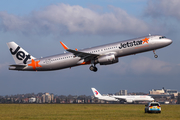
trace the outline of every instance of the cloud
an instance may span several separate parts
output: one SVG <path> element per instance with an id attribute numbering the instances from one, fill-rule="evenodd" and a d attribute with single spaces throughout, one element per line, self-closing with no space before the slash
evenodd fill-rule
<path id="1" fill-rule="evenodd" d="M 0 12 L 0 26 L 1 30 L 5 31 L 18 32 L 26 34 L 72 34 L 76 33 L 83 34 L 98 34 L 102 35 L 123 34 L 146 34 L 149 28 L 149 27 L 144 21 L 133 16 L 128 14 L 128 13 L 120 8 L 115 7 L 113 6 L 109 6 L 110 12 L 106 13 L 99 13 L 87 8 L 84 8 L 78 5 L 73 5 L 73 6 L 66 4 L 59 4 L 55 5 L 50 5 L 43 9 L 38 11 L 34 11 L 30 14 L 25 16 L 18 16 L 10 14 L 6 12 Z"/>
<path id="2" fill-rule="evenodd" d="M 158 60 L 154 59 L 152 59 L 145 57 L 140 57 L 140 58 L 133 60 L 132 60 L 131 64 L 131 68 L 134 73 L 139 74 L 150 73 L 161 74 L 165 74 L 171 71 L 172 68 L 171 68 L 170 64 L 163 61 Z"/>
<path id="3" fill-rule="evenodd" d="M 154 59 L 152 59 L 145 57 L 139 57 L 139 58 L 131 60 L 132 61 L 127 62 L 123 61 L 119 61 L 119 63 L 112 69 L 114 69 L 113 72 L 116 71 L 117 74 L 125 75 L 128 74 L 133 74 L 140 75 L 149 74 L 153 74 L 155 75 L 160 74 L 160 75 L 169 73 L 172 69 L 172 67 L 169 63 L 162 61 Z"/>
<path id="4" fill-rule="evenodd" d="M 160 17 L 166 17 L 170 16 L 176 18 L 178 20 L 180 20 L 180 9 L 179 4 L 180 6 L 180 1 L 178 0 L 149 0 L 148 3 L 148 5 L 145 11 L 145 14 L 155 18 Z"/>

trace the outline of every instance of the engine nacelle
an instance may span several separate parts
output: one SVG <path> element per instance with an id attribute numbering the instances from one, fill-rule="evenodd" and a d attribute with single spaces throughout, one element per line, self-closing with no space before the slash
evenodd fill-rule
<path id="1" fill-rule="evenodd" d="M 131 99 L 127 99 L 126 102 L 128 103 L 132 103 L 134 101 Z"/>
<path id="2" fill-rule="evenodd" d="M 100 65 L 106 65 L 113 64 L 118 62 L 118 58 L 117 57 L 116 59 L 114 54 L 111 54 L 102 56 L 99 58 L 98 57 L 98 61 L 97 59 L 98 63 L 100 63 Z"/>

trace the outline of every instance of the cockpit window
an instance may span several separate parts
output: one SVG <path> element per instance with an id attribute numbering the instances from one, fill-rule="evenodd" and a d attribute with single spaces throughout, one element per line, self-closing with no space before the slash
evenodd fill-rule
<path id="1" fill-rule="evenodd" d="M 167 38 L 165 36 L 161 36 L 161 37 L 158 38 L 160 39 Z"/>

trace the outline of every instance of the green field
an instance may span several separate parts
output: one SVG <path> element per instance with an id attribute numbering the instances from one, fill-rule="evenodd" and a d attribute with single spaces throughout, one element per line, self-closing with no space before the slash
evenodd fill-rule
<path id="1" fill-rule="evenodd" d="M 180 105 L 161 105 L 162 109 L 162 113 L 158 114 L 152 114 L 144 113 L 144 105 L 128 104 L 0 104 L 0 120 L 29 120 L 180 120 Z"/>

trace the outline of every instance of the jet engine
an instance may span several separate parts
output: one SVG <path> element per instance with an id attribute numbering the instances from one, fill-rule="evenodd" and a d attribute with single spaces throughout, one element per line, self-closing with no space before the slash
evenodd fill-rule
<path id="1" fill-rule="evenodd" d="M 101 64 L 99 65 L 106 65 L 113 64 L 118 62 L 118 58 L 116 58 L 114 54 L 110 54 L 102 56 L 97 59 L 97 62 Z"/>
<path id="2" fill-rule="evenodd" d="M 134 101 L 131 99 L 127 99 L 126 102 L 128 103 L 132 103 Z"/>

